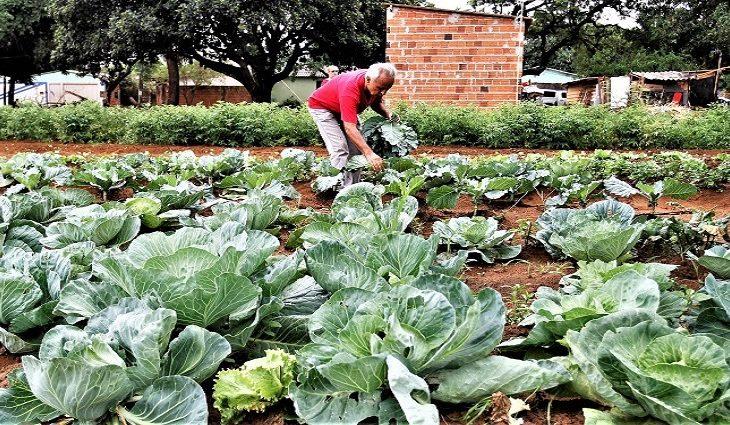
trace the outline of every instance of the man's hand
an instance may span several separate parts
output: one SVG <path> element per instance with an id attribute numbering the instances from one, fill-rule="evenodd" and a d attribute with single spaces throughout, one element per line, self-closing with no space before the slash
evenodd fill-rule
<path id="1" fill-rule="evenodd" d="M 376 172 L 378 172 L 382 171 L 384 166 L 382 158 L 373 152 L 371 150 L 371 152 L 365 155 L 366 158 Z"/>
<path id="2" fill-rule="evenodd" d="M 391 122 L 396 124 L 400 122 L 400 118 L 397 114 L 393 113 L 391 113 L 388 119 Z"/>

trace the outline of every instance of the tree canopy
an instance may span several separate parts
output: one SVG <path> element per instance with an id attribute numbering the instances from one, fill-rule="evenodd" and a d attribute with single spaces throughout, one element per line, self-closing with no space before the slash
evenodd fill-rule
<path id="1" fill-rule="evenodd" d="M 49 13 L 47 0 L 0 0 L 0 74 L 11 78 L 11 86 L 18 82 L 30 82 L 32 75 L 48 71 L 52 69 L 49 62 L 52 35 L 51 28 L 52 23 Z"/>
<path id="2" fill-rule="evenodd" d="M 527 35 L 525 58 L 525 67 L 556 67 L 574 71 L 586 75 L 606 74 L 617 75 L 633 70 L 645 71 L 675 69 L 714 68 L 717 62 L 717 50 L 723 51 L 726 58 L 730 56 L 730 4 L 725 0 L 666 0 L 652 1 L 630 0 L 529 0 L 524 2 L 524 11 L 519 0 L 473 0 L 472 4 L 500 12 L 517 15 L 523 13 L 534 18 Z M 613 14 L 614 19 L 605 19 L 607 13 Z"/>

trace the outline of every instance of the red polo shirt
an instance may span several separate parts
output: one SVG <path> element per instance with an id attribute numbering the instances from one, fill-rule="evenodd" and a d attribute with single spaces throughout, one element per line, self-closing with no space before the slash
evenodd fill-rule
<path id="1" fill-rule="evenodd" d="M 311 95 L 308 99 L 308 107 L 315 109 L 326 109 L 340 116 L 342 121 L 355 124 L 358 122 L 357 115 L 362 112 L 369 106 L 377 102 L 379 98 L 376 96 L 370 96 L 365 87 L 365 78 L 366 70 L 362 69 L 337 75 L 324 84 Z"/>

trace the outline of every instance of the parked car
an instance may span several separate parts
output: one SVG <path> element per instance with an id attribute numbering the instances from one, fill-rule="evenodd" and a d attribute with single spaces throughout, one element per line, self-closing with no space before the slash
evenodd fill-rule
<path id="1" fill-rule="evenodd" d="M 567 104 L 567 91 L 561 90 L 544 90 L 542 95 L 541 100 L 544 105 L 552 105 L 554 106 Z"/>
<path id="2" fill-rule="evenodd" d="M 554 106 L 567 104 L 567 90 L 542 89 L 534 86 L 527 86 L 523 88 L 522 95 L 523 100 L 535 101 L 543 104 L 544 105 L 549 105 Z"/>

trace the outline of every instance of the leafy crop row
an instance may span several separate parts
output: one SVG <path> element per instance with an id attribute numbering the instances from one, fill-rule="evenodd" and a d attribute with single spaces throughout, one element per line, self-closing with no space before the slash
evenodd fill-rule
<path id="1" fill-rule="evenodd" d="M 515 106 L 507 106 L 491 111 L 463 107 L 418 105 L 414 107 L 397 106 L 402 121 L 414 128 L 423 145 L 465 145 L 491 148 L 606 149 L 684 148 L 725 149 L 730 147 L 730 109 L 723 107 L 681 113 L 659 112 L 638 106 L 616 111 L 601 107 L 548 108 L 533 104 L 523 104 Z M 140 109 L 126 108 L 104 108 L 92 102 L 49 109 L 32 106 L 0 108 L 0 139 L 29 140 L 55 140 L 84 143 L 127 143 L 181 145 L 202 144 L 224 146 L 299 146 L 319 144 L 319 135 L 306 109 L 282 108 L 272 104 L 219 104 L 211 108 L 200 106 L 158 106 Z"/>

